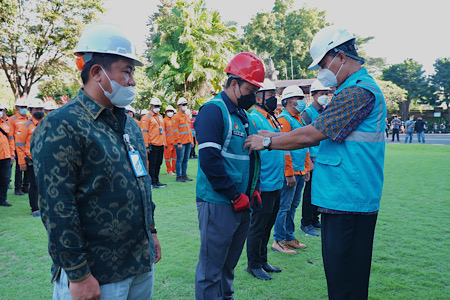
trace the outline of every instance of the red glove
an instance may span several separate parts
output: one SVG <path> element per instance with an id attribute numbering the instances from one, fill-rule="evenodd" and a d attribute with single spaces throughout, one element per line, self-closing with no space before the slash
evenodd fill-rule
<path id="1" fill-rule="evenodd" d="M 260 194 L 258 190 L 255 190 L 252 196 L 252 207 L 253 211 L 259 211 L 262 207 L 262 202 Z"/>
<path id="2" fill-rule="evenodd" d="M 235 212 L 236 211 L 241 211 L 250 208 L 250 204 L 249 199 L 245 194 L 241 193 L 237 199 L 233 200 L 231 200 L 232 205 L 233 204 Z"/>

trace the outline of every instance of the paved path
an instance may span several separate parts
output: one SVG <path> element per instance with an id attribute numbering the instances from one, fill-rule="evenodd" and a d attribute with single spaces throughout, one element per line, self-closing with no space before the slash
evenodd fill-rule
<path id="1" fill-rule="evenodd" d="M 425 134 L 425 140 L 426 144 L 446 145 L 450 145 L 450 134 Z M 385 139 L 387 143 L 404 143 L 405 139 L 405 134 L 400 134 L 399 142 L 396 141 L 392 142 L 392 135 L 389 135 L 389 138 Z M 414 144 L 418 144 L 417 134 L 414 134 L 412 142 Z"/>

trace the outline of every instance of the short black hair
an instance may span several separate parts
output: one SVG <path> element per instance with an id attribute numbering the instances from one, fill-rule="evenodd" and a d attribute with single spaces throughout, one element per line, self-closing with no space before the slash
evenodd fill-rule
<path id="1" fill-rule="evenodd" d="M 227 74 L 228 76 L 227 82 L 226 83 L 225 88 L 228 88 L 231 84 L 232 80 L 236 80 L 239 86 L 240 87 L 244 81 L 244 80 L 232 74 Z"/>
<path id="2" fill-rule="evenodd" d="M 111 65 L 115 62 L 116 62 L 122 58 L 122 56 L 112 54 L 94 53 L 91 59 L 86 63 L 81 72 L 81 77 L 83 84 L 86 84 L 88 80 L 90 70 L 95 64 L 99 64 L 100 65 L 107 70 L 110 71 L 111 67 Z"/>

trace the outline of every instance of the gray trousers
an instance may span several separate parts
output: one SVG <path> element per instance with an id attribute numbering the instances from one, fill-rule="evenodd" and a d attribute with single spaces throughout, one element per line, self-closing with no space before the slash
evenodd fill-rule
<path id="1" fill-rule="evenodd" d="M 197 199 L 197 206 L 201 241 L 199 257 L 195 278 L 195 289 L 196 299 L 233 299 L 233 292 L 232 284 L 234 277 L 234 269 L 237 264 L 243 248 L 248 232 L 250 221 L 250 214 L 249 210 L 239 212 L 235 212 L 231 205 L 223 205 L 206 202 Z"/>

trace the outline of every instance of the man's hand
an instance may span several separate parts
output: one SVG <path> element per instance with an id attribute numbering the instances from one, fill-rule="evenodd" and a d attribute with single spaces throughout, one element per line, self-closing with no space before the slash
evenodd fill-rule
<path id="1" fill-rule="evenodd" d="M 296 183 L 296 180 L 294 176 L 287 176 L 286 178 L 287 186 L 290 187 L 295 187 Z"/>
<path id="2" fill-rule="evenodd" d="M 192 141 L 191 146 L 192 147 L 194 147 L 194 143 Z"/>
<path id="3" fill-rule="evenodd" d="M 258 135 L 250 135 L 245 141 L 245 142 L 243 150 L 244 152 L 246 148 L 249 148 L 249 153 L 250 155 L 253 150 L 264 150 L 263 143 L 264 136 Z"/>
<path id="4" fill-rule="evenodd" d="M 11 156 L 10 160 L 11 162 L 11 166 L 15 161 L 15 157 L 13 156 Z"/>
<path id="5" fill-rule="evenodd" d="M 177 146 L 178 150 L 182 150 L 183 146 L 182 148 L 182 144 L 178 144 Z"/>
<path id="6" fill-rule="evenodd" d="M 98 282 L 94 276 L 90 275 L 88 278 L 80 282 L 70 282 L 69 287 L 70 293 L 73 300 L 101 300 L 100 293 L 100 287 Z"/>
<path id="7" fill-rule="evenodd" d="M 152 236 L 154 241 L 156 254 L 155 261 L 154 263 L 156 264 L 161 258 L 161 247 L 159 242 L 157 238 L 157 234 L 155 232 Z"/>
<path id="8" fill-rule="evenodd" d="M 19 168 L 21 172 L 25 172 L 27 169 L 27 165 L 25 164 L 21 164 L 23 165 L 19 165 Z"/>
<path id="9" fill-rule="evenodd" d="M 305 175 L 305 182 L 308 182 L 310 179 L 310 172 L 307 172 Z"/>

